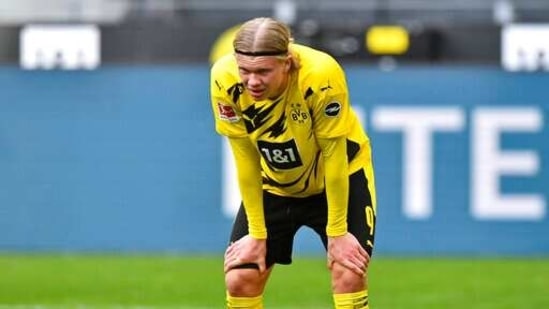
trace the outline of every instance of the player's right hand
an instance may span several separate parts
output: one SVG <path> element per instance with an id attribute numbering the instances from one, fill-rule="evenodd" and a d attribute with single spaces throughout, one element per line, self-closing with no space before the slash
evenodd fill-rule
<path id="1" fill-rule="evenodd" d="M 265 258 L 267 249 L 266 248 L 266 239 L 255 239 L 248 234 L 237 241 L 230 244 L 225 253 L 224 260 L 224 272 L 226 273 L 230 270 L 240 265 L 253 263 L 257 265 L 260 273 L 265 272 L 266 268 Z"/>

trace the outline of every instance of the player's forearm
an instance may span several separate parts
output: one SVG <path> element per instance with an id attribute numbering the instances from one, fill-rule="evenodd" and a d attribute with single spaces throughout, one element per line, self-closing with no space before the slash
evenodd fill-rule
<path id="1" fill-rule="evenodd" d="M 258 172 L 256 176 L 250 173 L 239 173 L 238 179 L 240 191 L 242 198 L 248 221 L 248 228 L 250 236 L 257 239 L 267 239 L 267 232 L 265 222 L 263 207 L 261 180 L 261 176 Z"/>
<path id="2" fill-rule="evenodd" d="M 319 140 L 322 149 L 325 163 L 325 173 L 326 192 L 328 204 L 328 217 L 326 229 L 327 235 L 332 237 L 341 236 L 347 232 L 347 212 L 349 185 L 348 174 L 348 167 L 346 151 L 346 141 L 344 137 L 330 140 Z"/>
<path id="3" fill-rule="evenodd" d="M 250 236 L 257 239 L 263 239 L 267 238 L 267 232 L 265 222 L 263 207 L 263 197 L 261 171 L 258 155 L 256 151 L 246 139 L 234 138 L 230 138 L 230 144 L 235 158 L 239 188 L 246 213 L 248 221 L 248 227 Z"/>

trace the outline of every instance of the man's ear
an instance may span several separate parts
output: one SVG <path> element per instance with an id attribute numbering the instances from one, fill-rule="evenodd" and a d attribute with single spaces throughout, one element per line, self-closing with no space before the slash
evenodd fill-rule
<path id="1" fill-rule="evenodd" d="M 292 60 L 291 56 L 288 56 L 285 62 L 285 71 L 288 72 L 290 71 L 292 63 Z"/>

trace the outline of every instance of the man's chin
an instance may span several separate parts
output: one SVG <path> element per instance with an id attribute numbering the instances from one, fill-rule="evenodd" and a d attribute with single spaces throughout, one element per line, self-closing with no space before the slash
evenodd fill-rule
<path id="1" fill-rule="evenodd" d="M 258 93 L 253 93 L 251 92 L 250 94 L 254 100 L 259 101 L 259 100 L 263 100 L 265 98 L 265 94 L 264 92 Z"/>

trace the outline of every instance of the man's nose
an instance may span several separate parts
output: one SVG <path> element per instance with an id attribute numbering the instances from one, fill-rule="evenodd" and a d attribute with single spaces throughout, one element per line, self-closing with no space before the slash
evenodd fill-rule
<path id="1" fill-rule="evenodd" d="M 252 73 L 252 74 L 249 75 L 248 84 L 251 85 L 257 85 L 261 84 L 261 80 L 260 79 L 257 75 Z"/>

